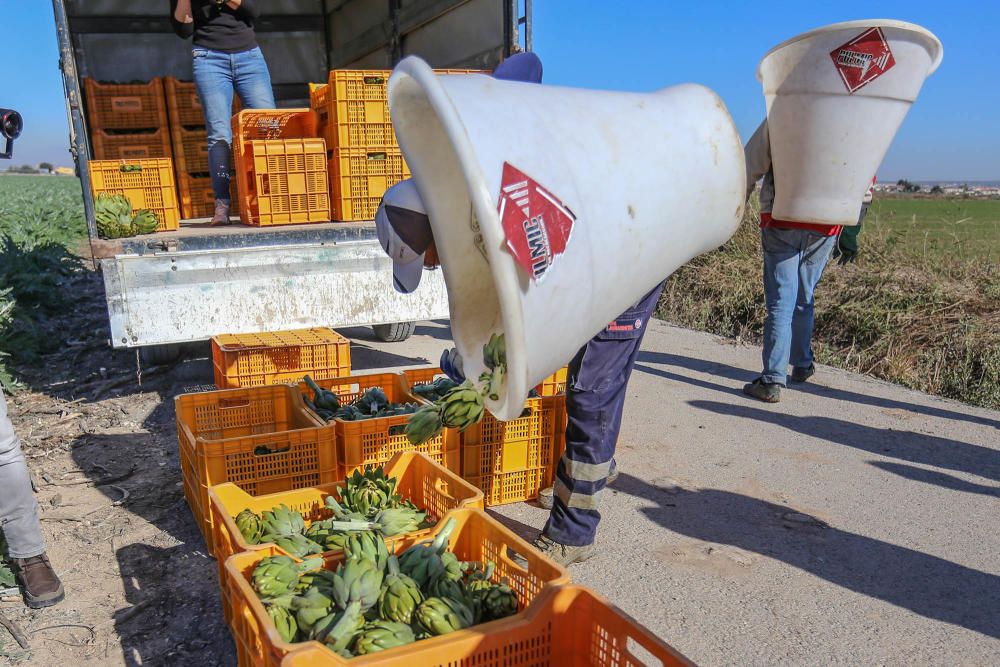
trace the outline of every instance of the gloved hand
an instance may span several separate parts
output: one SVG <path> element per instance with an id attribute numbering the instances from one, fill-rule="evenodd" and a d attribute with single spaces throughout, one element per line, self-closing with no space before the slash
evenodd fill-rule
<path id="1" fill-rule="evenodd" d="M 462 359 L 456 348 L 443 351 L 439 364 L 443 372 L 452 380 L 457 383 L 464 383 L 465 379 Z"/>
<path id="2" fill-rule="evenodd" d="M 838 238 L 837 248 L 834 254 L 834 258 L 839 257 L 838 265 L 843 266 L 849 263 L 854 262 L 858 254 L 858 236 L 861 229 L 860 225 L 856 226 L 844 226 Z"/>

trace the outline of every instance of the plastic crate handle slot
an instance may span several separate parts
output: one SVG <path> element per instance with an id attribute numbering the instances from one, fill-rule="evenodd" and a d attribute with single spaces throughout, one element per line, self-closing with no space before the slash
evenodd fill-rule
<path id="1" fill-rule="evenodd" d="M 276 454 L 288 453 L 291 449 L 291 446 L 278 449 L 274 449 L 266 445 L 259 445 L 254 450 L 254 456 L 266 456 Z"/>
<path id="2" fill-rule="evenodd" d="M 250 398 L 235 398 L 233 399 L 221 399 L 217 405 L 217 410 L 228 410 L 248 407 L 250 404 Z"/>
<path id="3" fill-rule="evenodd" d="M 378 152 L 368 152 L 366 155 L 366 159 L 369 161 L 383 161 L 387 160 L 387 153 L 384 151 L 380 151 Z"/>
<path id="4" fill-rule="evenodd" d="M 387 436 L 392 437 L 397 436 L 405 434 L 406 424 L 399 424 L 391 426 L 387 429 Z"/>
<path id="5" fill-rule="evenodd" d="M 366 76 L 362 79 L 365 85 L 385 85 L 385 77 L 381 76 Z"/>
<path id="6" fill-rule="evenodd" d="M 126 164 L 124 161 L 120 166 L 120 171 L 124 173 L 137 172 L 141 172 L 143 168 L 141 164 Z"/>

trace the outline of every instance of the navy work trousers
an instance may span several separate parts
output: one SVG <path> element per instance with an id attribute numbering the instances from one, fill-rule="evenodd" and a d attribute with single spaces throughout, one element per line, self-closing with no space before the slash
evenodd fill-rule
<path id="1" fill-rule="evenodd" d="M 559 463 L 554 484 L 554 504 L 543 533 L 564 545 L 580 546 L 593 543 L 600 518 L 598 507 L 612 464 L 620 428 L 628 381 L 648 322 L 654 312 L 663 286 L 662 282 L 586 344 L 569 364 L 566 402 L 568 418 L 565 451 Z"/>

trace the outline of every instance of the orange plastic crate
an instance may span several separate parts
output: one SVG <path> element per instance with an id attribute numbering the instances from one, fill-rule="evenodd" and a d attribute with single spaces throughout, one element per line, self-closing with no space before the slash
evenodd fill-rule
<path id="1" fill-rule="evenodd" d="M 206 175 L 192 175 L 184 173 L 178 173 L 178 189 L 182 219 L 207 218 L 214 215 L 215 196 L 210 176 Z M 235 194 L 236 186 L 235 180 L 231 182 L 230 193 L 230 215 L 238 215 L 238 199 Z"/>
<path id="2" fill-rule="evenodd" d="M 333 219 L 341 221 L 373 220 L 383 195 L 388 188 L 411 175 L 399 149 L 348 149 L 335 149 L 329 165 L 331 184 Z"/>
<path id="3" fill-rule="evenodd" d="M 246 223 L 260 226 L 314 222 L 326 222 L 330 220 L 330 204 L 325 143 L 324 139 L 284 139 L 280 140 L 256 140 L 246 143 L 247 159 L 252 165 L 249 181 L 251 190 L 243 195 L 243 205 L 250 208 L 242 216 Z"/>
<path id="4" fill-rule="evenodd" d="M 310 85 L 310 105 L 317 114 L 320 134 L 326 139 L 329 149 L 357 148 L 369 150 L 373 149 L 398 148 L 398 142 L 391 122 L 388 105 L 387 86 L 390 70 L 332 70 L 327 85 Z M 488 73 L 483 70 L 444 69 L 434 71 L 440 74 Z"/>
<path id="5" fill-rule="evenodd" d="M 233 140 L 232 144 L 234 173 L 241 205 L 241 218 L 245 224 L 252 224 L 246 209 L 246 202 L 255 192 L 252 181 L 253 161 L 246 154 L 247 142 L 254 140 L 312 137 L 317 136 L 316 114 L 309 109 L 263 110 L 262 109 L 243 110 L 231 118 Z"/>
<path id="6" fill-rule="evenodd" d="M 494 580 L 506 578 L 525 609 L 549 587 L 569 583 L 569 575 L 566 570 L 545 557 L 512 531 L 478 509 L 459 509 L 448 514 L 446 519 L 455 519 L 458 524 L 449 537 L 449 548 L 460 560 L 493 561 L 496 565 Z M 259 560 L 279 552 L 273 548 L 235 554 L 224 563 L 226 585 L 221 587 L 221 595 L 228 595 L 231 612 L 230 628 L 236 642 L 238 665 L 245 666 L 277 667 L 289 652 L 300 647 L 320 648 L 318 641 L 289 644 L 281 640 L 263 605 L 252 588 L 248 579 Z M 502 628 L 512 619 L 522 618 L 530 614 L 530 609 L 508 619 L 481 624 L 470 629 L 382 652 L 376 655 L 406 657 L 423 642 L 423 650 L 444 649 L 451 643 L 466 635 L 481 636 Z M 407 537 L 390 542 L 391 548 L 397 555 L 421 539 Z M 342 559 L 341 552 L 323 556 L 326 569 L 335 569 Z M 522 555 L 527 560 L 527 569 L 520 567 L 510 558 L 509 551 Z M 350 664 L 363 664 L 364 657 L 352 659 Z M 436 534 L 445 526 L 442 521 L 431 534 Z M 422 665 L 426 663 L 409 661 L 407 665 Z"/>
<path id="7" fill-rule="evenodd" d="M 205 126 L 205 121 L 203 108 L 194 82 L 177 80 L 177 78 L 168 76 L 163 79 L 169 121 L 172 128 L 182 127 Z M 234 115 L 239 112 L 242 107 L 239 97 L 234 94 L 232 113 Z"/>
<path id="8" fill-rule="evenodd" d="M 270 543 L 255 545 L 248 544 L 236 526 L 234 517 L 244 509 L 250 509 L 258 514 L 282 504 L 303 514 L 307 526 L 314 521 L 330 518 L 333 514 L 325 507 L 325 499 L 330 496 L 340 498 L 337 488 L 342 482 L 334 483 L 255 497 L 251 496 L 234 484 L 227 483 L 211 487 L 208 492 L 212 522 L 214 554 L 219 564 L 219 582 L 225 583 L 224 561 L 231 555 L 245 551 L 272 549 L 284 554 L 284 550 Z M 463 480 L 455 473 L 447 470 L 419 452 L 398 452 L 385 466 L 386 475 L 397 479 L 396 492 L 427 512 L 429 517 L 438 521 L 452 510 L 463 508 L 483 508 L 483 497 L 480 491 Z M 408 538 L 429 534 L 432 529 L 428 528 L 407 534 Z M 230 620 L 230 610 L 224 606 L 225 617 Z"/>
<path id="9" fill-rule="evenodd" d="M 287 655 L 281 663 L 282 667 L 412 667 L 453 667 L 457 666 L 494 667 L 695 667 L 693 663 L 630 616 L 591 590 L 578 585 L 561 585 L 547 588 L 522 616 L 494 622 L 481 629 L 477 626 L 430 640 L 419 641 L 400 648 L 345 660 L 316 642 Z"/>
<path id="10" fill-rule="evenodd" d="M 91 129 L 98 130 L 158 129 L 167 127 L 167 118 L 162 81 L 158 76 L 146 83 L 134 84 L 123 84 L 101 83 L 86 76 L 83 80 L 87 106 L 87 115 Z"/>
<path id="11" fill-rule="evenodd" d="M 403 451 L 419 451 L 449 470 L 458 471 L 460 467 L 461 451 L 458 439 L 450 436 L 452 430 L 446 429 L 444 433 L 419 446 L 412 445 L 404 433 L 409 414 L 352 421 L 333 420 L 336 433 L 338 458 L 341 465 L 341 477 L 346 477 L 357 469 L 362 469 L 368 465 L 383 465 L 396 454 Z M 377 373 L 316 381 L 318 385 L 336 393 L 345 404 L 356 399 L 368 388 L 381 387 L 391 403 L 424 403 L 409 393 L 404 376 L 397 373 Z M 303 384 L 299 384 L 300 391 L 310 396 L 312 392 Z"/>
<path id="12" fill-rule="evenodd" d="M 132 160 L 148 158 L 170 158 L 172 154 L 169 134 L 165 127 L 153 132 L 110 133 L 103 130 L 94 130 L 91 135 L 95 158 L 99 160 Z"/>
<path id="13" fill-rule="evenodd" d="M 318 485 L 339 480 L 334 431 L 304 408 L 298 390 L 287 385 L 270 386 L 178 395 L 175 399 L 176 419 L 185 495 L 198 522 L 208 547 L 212 550 L 212 534 L 208 500 L 208 487 L 231 481 L 251 495 L 261 495 Z"/>
<path id="14" fill-rule="evenodd" d="M 487 506 L 498 505 L 534 499 L 542 489 L 552 485 L 556 466 L 564 448 L 565 430 L 565 388 L 566 368 L 543 380 L 536 388 L 539 397 L 527 399 L 524 414 L 520 418 L 506 422 L 499 421 L 489 413 L 485 414 L 482 421 L 462 432 L 446 430 L 444 437 L 453 441 L 449 446 L 459 446 L 461 450 L 461 473 L 464 479 L 483 491 Z M 435 367 L 403 370 L 409 391 L 416 384 L 427 383 L 442 375 L 441 369 Z"/>
<path id="15" fill-rule="evenodd" d="M 152 158 L 136 160 L 92 160 L 88 162 L 92 193 L 95 198 L 101 193 L 120 194 L 129 199 L 133 209 L 150 209 L 156 214 L 159 222 L 159 231 L 178 230 L 180 216 L 174 180 L 173 164 L 171 158 Z M 129 171 L 135 167 L 141 168 L 137 171 Z"/>
<path id="16" fill-rule="evenodd" d="M 172 126 L 170 134 L 175 163 L 178 175 L 182 174 L 209 174 L 207 136 L 207 130 L 200 128 L 189 129 L 179 126 Z"/>
<path id="17" fill-rule="evenodd" d="M 261 333 L 219 335 L 212 338 L 212 352 L 216 386 L 221 389 L 238 387 L 259 386 L 301 381 L 306 373 L 314 379 L 345 377 L 350 374 L 350 341 L 331 329 L 319 327 L 306 329 Z"/>
<path id="18" fill-rule="evenodd" d="M 565 393 L 568 373 L 568 367 L 564 367 L 544 380 L 536 389 L 541 396 L 551 396 Z"/>

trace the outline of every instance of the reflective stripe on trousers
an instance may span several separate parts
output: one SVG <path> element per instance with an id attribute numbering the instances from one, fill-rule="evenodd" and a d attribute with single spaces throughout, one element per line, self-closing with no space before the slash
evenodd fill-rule
<path id="1" fill-rule="evenodd" d="M 585 345 L 570 362 L 567 389 L 567 413 L 566 448 L 557 468 L 554 484 L 553 508 L 544 530 L 545 535 L 562 544 L 578 546 L 593 543 L 600 518 L 599 505 L 611 467 L 621 423 L 627 385 L 647 324 L 654 311 L 663 287 L 661 283 Z"/>

